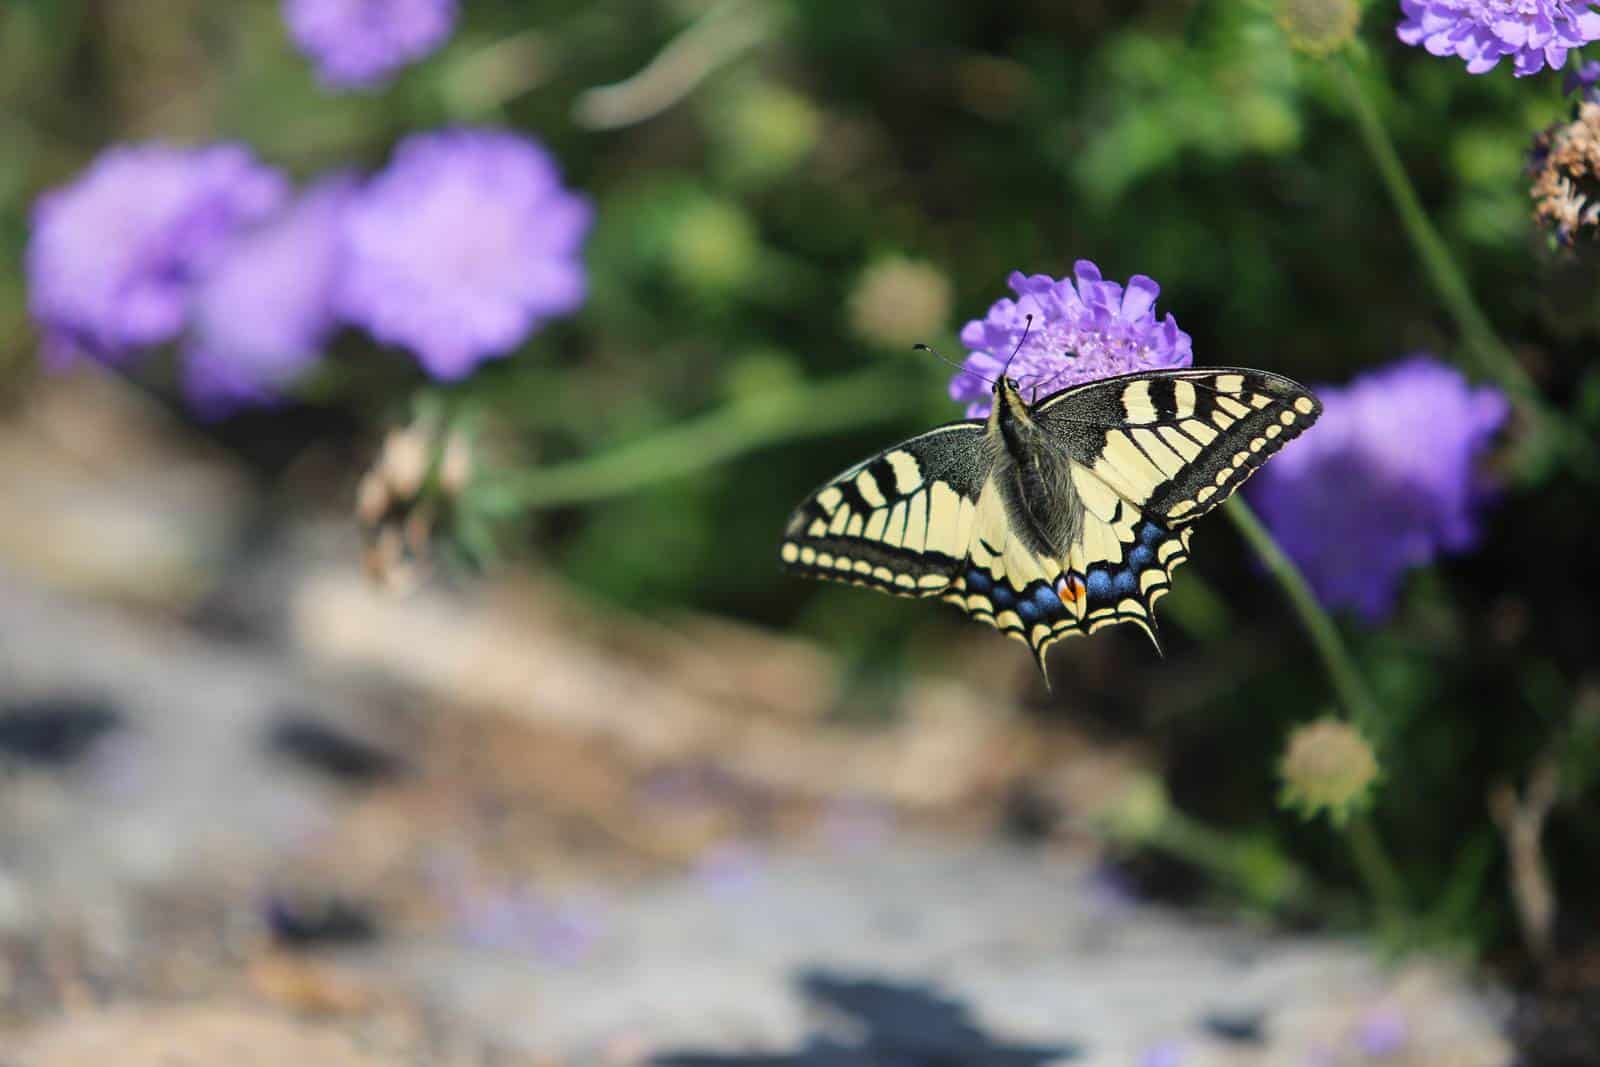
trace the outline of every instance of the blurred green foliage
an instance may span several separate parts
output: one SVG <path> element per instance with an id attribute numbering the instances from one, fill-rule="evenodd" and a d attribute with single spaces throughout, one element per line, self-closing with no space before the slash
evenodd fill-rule
<path id="1" fill-rule="evenodd" d="M 1239 363 L 1333 383 L 1419 348 L 1450 356 L 1458 343 L 1404 236 L 1327 67 L 1290 51 L 1268 4 L 1218 0 L 1052 3 L 638 0 L 469 1 L 453 42 L 380 93 L 327 95 L 288 43 L 275 3 L 190 0 L 11 0 L 0 11 L 0 352 L 14 396 L 35 369 L 20 263 L 32 198 L 117 141 L 240 139 L 302 178 L 333 168 L 373 168 L 405 132 L 448 123 L 500 124 L 537 135 L 598 204 L 588 307 L 447 393 L 453 410 L 471 411 L 511 474 L 605 454 L 698 416 L 760 403 L 763 394 L 872 367 L 883 371 L 852 428 L 751 451 L 637 492 L 538 512 L 502 550 L 533 553 L 597 594 L 644 611 L 715 610 L 808 632 L 849 656 L 868 691 L 941 655 L 958 670 L 980 651 L 1019 686 L 1031 685 L 1027 656 L 942 609 L 781 579 L 772 552 L 789 507 L 820 480 L 889 440 L 959 414 L 943 394 L 949 369 L 923 354 L 887 349 L 852 323 L 852 297 L 871 264 L 900 257 L 941 271 L 953 315 L 922 338 L 959 359 L 958 327 L 1002 294 L 1010 270 L 1066 274 L 1075 258 L 1093 258 L 1111 278 L 1152 274 L 1204 363 Z M 1595 486 L 1556 463 L 1505 489 L 1478 552 L 1416 577 L 1393 624 L 1350 634 L 1385 715 L 1373 737 L 1385 775 L 1373 815 L 1433 936 L 1485 947 L 1514 935 L 1485 792 L 1555 753 L 1566 773 L 1550 845 L 1562 899 L 1581 900 L 1600 871 L 1600 684 L 1593 651 Z M 1275 769 L 1289 728 L 1315 718 L 1332 697 L 1282 599 L 1225 523 L 1209 522 L 1167 605 L 1167 658 L 1157 661 L 1140 634 L 1105 633 L 1057 652 L 1057 692 L 1037 707 L 1108 733 L 1147 732 L 1167 753 L 1166 796 L 1183 821 L 1143 835 L 1224 873 L 1222 884 L 1269 906 L 1304 875 L 1332 887 L 1358 885 L 1356 865 L 1332 828 L 1275 809 Z M 1600 324 L 1593 264 L 1551 256 L 1531 224 L 1521 167 L 1531 133 L 1563 113 L 1558 77 L 1477 76 L 1393 39 L 1394 4 L 1367 4 L 1355 63 L 1429 209 L 1495 325 L 1552 403 L 1600 430 L 1600 367 L 1590 357 Z M 404 358 L 342 343 L 301 407 L 209 430 L 271 476 L 284 444 L 367 440 L 426 384 Z M 699 64 L 680 95 L 638 77 L 685 33 L 697 35 Z M 470 535 L 477 556 L 490 536 L 480 522 Z M 158 368 L 149 387 L 171 395 Z"/>

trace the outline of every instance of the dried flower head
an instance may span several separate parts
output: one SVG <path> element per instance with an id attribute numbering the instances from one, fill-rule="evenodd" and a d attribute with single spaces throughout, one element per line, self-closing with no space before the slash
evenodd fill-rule
<path id="1" fill-rule="evenodd" d="M 1360 6 L 1357 0 L 1277 0 L 1276 19 L 1294 49 L 1317 58 L 1330 55 L 1354 39 L 1360 20 Z"/>
<path id="2" fill-rule="evenodd" d="M 949 316 L 952 294 L 950 280 L 932 264 L 891 255 L 875 262 L 862 272 L 849 299 L 850 321 L 855 333 L 866 342 L 888 348 L 905 348 L 933 337 L 945 328 Z"/>
<path id="3" fill-rule="evenodd" d="M 356 488 L 355 513 L 363 534 L 363 567 L 375 582 L 390 592 L 410 592 L 427 577 L 435 528 L 451 511 L 472 477 L 471 447 L 461 431 L 440 432 L 430 420 L 420 420 L 387 435 L 375 465 L 364 474 Z"/>
<path id="4" fill-rule="evenodd" d="M 1548 67 L 1558 69 L 1565 64 L 1568 52 L 1600 38 L 1600 12 L 1593 11 L 1590 0 L 1399 0 L 1405 18 L 1397 28 L 1397 36 L 1408 45 L 1420 45 L 1436 56 L 1455 55 L 1466 62 L 1469 73 L 1478 74 L 1492 70 L 1502 58 L 1511 57 L 1516 77 L 1532 75 Z"/>
<path id="5" fill-rule="evenodd" d="M 952 399 L 968 402 L 967 417 L 985 417 L 990 410 L 991 390 L 987 380 L 996 378 L 1009 361 L 1008 375 L 1019 382 L 1024 396 L 1031 400 L 1072 385 L 1133 371 L 1191 366 L 1192 343 L 1170 314 L 1158 321 L 1153 310 L 1160 288 L 1151 278 L 1135 274 L 1125 286 L 1104 280 L 1095 263 L 1079 260 L 1071 280 L 1014 272 L 1007 281 L 1019 299 L 1003 299 L 992 305 L 985 319 L 969 322 L 960 335 L 969 352 L 962 372 L 953 377 L 949 389 Z"/>
<path id="6" fill-rule="evenodd" d="M 1570 121 L 1552 126 L 1536 135 L 1529 158 L 1530 190 L 1536 219 L 1551 230 L 1556 241 L 1570 247 L 1581 231 L 1593 231 L 1600 220 L 1600 104 L 1586 99 L 1577 106 L 1575 115 Z"/>
<path id="7" fill-rule="evenodd" d="M 1282 781 L 1281 802 L 1309 818 L 1325 810 L 1334 822 L 1342 823 L 1354 812 L 1370 804 L 1372 787 L 1379 777 L 1379 767 L 1371 746 L 1354 726 L 1340 719 L 1328 717 L 1296 729 L 1291 735 L 1278 769 Z"/>

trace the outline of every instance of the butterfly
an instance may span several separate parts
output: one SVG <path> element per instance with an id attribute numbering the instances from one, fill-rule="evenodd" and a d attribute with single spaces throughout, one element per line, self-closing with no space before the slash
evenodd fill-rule
<path id="1" fill-rule="evenodd" d="M 845 470 L 807 497 L 789 520 L 779 554 L 785 569 L 804 576 L 861 585 L 904 596 L 941 599 L 1028 645 L 1048 683 L 1045 654 L 1057 640 L 1125 621 L 1140 626 L 1160 648 L 1152 608 L 1169 588 L 1173 570 L 1187 558 L 1192 523 L 1231 496 L 1268 458 L 1317 420 L 1322 406 L 1304 386 L 1277 374 L 1237 367 L 1135 372 L 1072 386 L 1030 403 L 1005 373 L 994 384 L 990 416 L 958 421 L 909 439 Z"/>

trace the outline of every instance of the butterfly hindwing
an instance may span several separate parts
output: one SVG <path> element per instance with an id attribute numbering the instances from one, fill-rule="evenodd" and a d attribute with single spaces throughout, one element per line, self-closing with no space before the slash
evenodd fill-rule
<path id="1" fill-rule="evenodd" d="M 786 569 L 807 576 L 864 585 L 899 595 L 923 597 L 949 596 L 968 552 L 978 501 L 990 465 L 981 421 L 965 421 L 944 426 L 901 443 L 845 471 L 814 492 L 791 516 L 779 554 Z"/>

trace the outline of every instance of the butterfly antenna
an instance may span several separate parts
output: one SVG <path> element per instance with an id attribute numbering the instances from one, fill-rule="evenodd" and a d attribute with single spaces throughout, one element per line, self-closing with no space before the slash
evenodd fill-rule
<path id="1" fill-rule="evenodd" d="M 956 362 L 945 357 L 929 345 L 921 343 L 915 343 L 912 347 L 916 350 L 929 352 L 936 358 L 960 371 L 971 374 L 992 385 L 994 381 L 977 374 L 962 364 Z"/>
<path id="2" fill-rule="evenodd" d="M 1003 368 L 1001 377 L 1004 378 L 1011 362 L 1015 357 L 1026 340 L 1031 328 L 1031 324 L 1034 316 L 1031 313 L 1026 316 L 1024 332 L 1008 358 Z"/>

